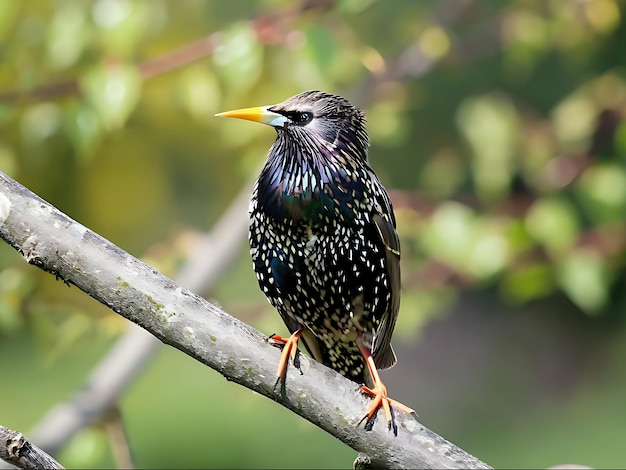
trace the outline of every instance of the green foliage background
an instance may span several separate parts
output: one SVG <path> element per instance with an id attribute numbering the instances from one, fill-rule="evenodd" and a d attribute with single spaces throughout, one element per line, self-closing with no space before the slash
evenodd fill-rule
<path id="1" fill-rule="evenodd" d="M 201 231 L 206 231 L 256 173 L 274 137 L 268 128 L 212 118 L 217 111 L 277 102 L 309 88 L 342 94 L 367 111 L 372 165 L 392 193 L 403 249 L 403 301 L 395 339 L 402 363 L 386 375 L 393 395 L 418 411 L 425 424 L 495 467 L 542 467 L 572 461 L 597 467 L 623 467 L 625 343 L 626 128 L 621 120 L 625 99 L 626 4 L 615 0 L 460 1 L 356 0 L 293 2 L 284 0 L 178 1 L 107 0 L 30 2 L 0 1 L 0 168 L 72 217 L 167 274 L 174 275 Z M 138 467 L 350 467 L 355 453 L 313 426 L 170 349 L 163 349 L 120 402 Z M 73 393 L 126 325 L 124 321 L 82 293 L 29 266 L 7 246 L 0 246 L 0 355 L 4 373 L 0 389 L 0 423 L 27 433 L 50 406 Z M 243 240 L 240 256 L 211 296 L 230 312 L 265 332 L 284 331 L 279 319 L 258 291 Z M 75 438 L 59 457 L 65 465 L 96 468 L 113 464 L 105 423 L 101 421 Z M 179 49 L 209 36 L 195 61 Z"/>

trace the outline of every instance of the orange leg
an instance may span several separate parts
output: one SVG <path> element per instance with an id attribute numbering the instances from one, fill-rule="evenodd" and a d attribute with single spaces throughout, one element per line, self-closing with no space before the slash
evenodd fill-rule
<path id="1" fill-rule="evenodd" d="M 363 385 L 361 391 L 374 398 L 366 413 L 359 423 L 366 421 L 366 430 L 371 430 L 378 409 L 383 408 L 388 425 L 388 429 L 393 431 L 397 436 L 397 427 L 392 406 L 393 406 L 409 414 L 416 415 L 415 411 L 399 402 L 388 398 L 386 386 L 382 383 L 369 348 L 364 347 L 358 340 L 358 343 L 374 382 L 374 388 L 372 389 Z"/>
<path id="2" fill-rule="evenodd" d="M 300 368 L 296 365 L 296 356 L 298 352 L 298 348 L 297 347 L 299 339 L 303 332 L 305 331 L 306 327 L 302 327 L 296 331 L 288 338 L 284 338 L 275 334 L 269 337 L 268 341 L 272 344 L 282 347 L 282 351 L 277 371 L 278 378 L 275 386 L 285 377 L 289 358 L 289 356 L 298 369 Z"/>

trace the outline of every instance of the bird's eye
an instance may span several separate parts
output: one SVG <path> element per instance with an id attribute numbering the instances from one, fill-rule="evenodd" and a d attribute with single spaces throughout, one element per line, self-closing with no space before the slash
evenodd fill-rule
<path id="1" fill-rule="evenodd" d="M 313 117 L 313 112 L 304 111 L 306 112 L 298 111 L 292 111 L 287 114 L 287 117 L 291 120 L 293 124 L 303 126 L 307 124 L 312 121 Z"/>

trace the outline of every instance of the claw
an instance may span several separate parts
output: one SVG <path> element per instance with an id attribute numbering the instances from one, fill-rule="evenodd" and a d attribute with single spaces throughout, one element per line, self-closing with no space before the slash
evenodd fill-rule
<path id="1" fill-rule="evenodd" d="M 392 406 L 395 406 L 409 413 L 414 413 L 414 411 L 402 404 L 392 399 L 388 398 L 385 386 L 381 382 L 378 387 L 371 389 L 365 386 L 361 386 L 361 391 L 369 396 L 374 397 L 366 413 L 359 423 L 360 425 L 365 419 L 366 421 L 365 429 L 369 431 L 373 427 L 378 409 L 383 408 L 386 417 L 388 428 L 391 431 L 397 436 L 397 425 L 395 419 L 395 414 Z"/>
<path id="2" fill-rule="evenodd" d="M 275 334 L 272 334 L 268 339 L 269 343 L 282 348 L 282 352 L 278 366 L 277 373 L 278 378 L 274 386 L 274 389 L 285 377 L 290 356 L 294 367 L 302 374 L 300 367 L 298 355 L 298 342 L 300 337 L 306 328 L 302 327 L 291 335 L 288 339 Z"/>

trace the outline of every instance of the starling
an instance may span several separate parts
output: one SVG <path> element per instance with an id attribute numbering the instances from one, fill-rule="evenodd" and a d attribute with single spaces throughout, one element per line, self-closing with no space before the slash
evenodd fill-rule
<path id="1" fill-rule="evenodd" d="M 277 136 L 255 185 L 249 209 L 249 241 L 254 270 L 260 287 L 269 301 L 278 311 L 292 335 L 288 339 L 273 335 L 271 341 L 283 347 L 277 379 L 284 378 L 289 357 L 295 362 L 298 340 L 302 341 L 313 358 L 358 383 L 364 383 L 361 390 L 374 398 L 362 421 L 366 419 L 366 429 L 371 429 L 378 409 L 383 407 L 390 430 L 398 434 L 391 404 L 409 413 L 414 411 L 389 398 L 377 371 L 395 365 L 396 358 L 390 343 L 398 313 L 400 297 L 400 249 L 390 197 L 367 161 L 369 143 L 364 114 L 342 97 L 318 91 L 308 91 L 289 98 L 280 104 L 229 111 L 216 115 L 264 123 L 276 128 Z"/>

